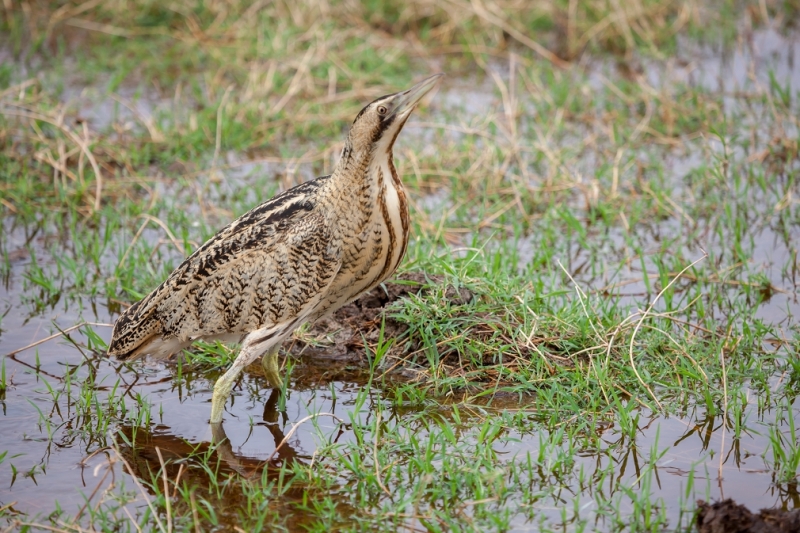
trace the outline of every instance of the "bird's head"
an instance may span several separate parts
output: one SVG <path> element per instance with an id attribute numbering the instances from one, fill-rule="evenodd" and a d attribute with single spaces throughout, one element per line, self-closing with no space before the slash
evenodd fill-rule
<path id="1" fill-rule="evenodd" d="M 380 97 L 363 108 L 355 119 L 348 136 L 342 155 L 342 160 L 346 159 L 354 153 L 359 154 L 391 153 L 392 147 L 397 136 L 412 112 L 421 99 L 437 85 L 443 74 L 437 74 L 420 82 L 409 89 L 393 94 Z"/>

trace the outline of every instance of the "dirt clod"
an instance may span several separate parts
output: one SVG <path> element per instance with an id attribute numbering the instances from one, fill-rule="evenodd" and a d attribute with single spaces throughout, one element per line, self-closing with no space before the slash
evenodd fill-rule
<path id="1" fill-rule="evenodd" d="M 800 509 L 785 511 L 778 509 L 763 509 L 756 515 L 743 506 L 736 503 L 730 498 L 722 501 L 709 504 L 702 500 L 698 500 L 698 513 L 696 519 L 697 530 L 701 533 L 792 533 L 800 531 Z"/>
<path id="2" fill-rule="evenodd" d="M 386 307 L 398 300 L 408 296 L 422 294 L 444 284 L 444 277 L 417 272 L 399 275 L 366 293 L 356 300 L 338 310 L 331 316 L 316 322 L 305 334 L 286 346 L 288 352 L 296 356 L 302 356 L 307 372 L 300 370 L 293 376 L 301 381 L 306 373 L 311 380 L 319 379 L 317 375 L 322 370 L 329 377 L 334 374 L 341 379 L 345 372 L 351 379 L 350 370 L 356 373 L 364 358 L 364 344 L 374 345 L 379 339 L 381 328 L 385 339 L 394 339 L 393 349 L 400 349 L 399 342 L 408 329 L 407 325 L 383 314 Z M 468 289 L 449 286 L 444 291 L 444 298 L 452 305 L 464 305 L 475 297 Z M 342 368 L 332 369 L 344 363 L 353 365 Z M 312 367 L 323 365 L 315 371 Z M 331 366 L 334 361 L 340 364 Z"/>

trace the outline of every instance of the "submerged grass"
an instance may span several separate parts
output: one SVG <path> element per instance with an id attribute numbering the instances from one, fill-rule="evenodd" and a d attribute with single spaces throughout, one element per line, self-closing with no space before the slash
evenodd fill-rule
<path id="1" fill-rule="evenodd" d="M 0 502 L 0 518 L 8 530 L 401 530 L 662 531 L 689 528 L 697 497 L 723 496 L 723 480 L 752 456 L 760 457 L 778 502 L 794 508 L 799 460 L 795 426 L 800 332 L 796 324 L 800 205 L 798 201 L 797 78 L 774 65 L 717 70 L 725 80 L 703 78 L 713 63 L 690 66 L 713 46 L 736 47 L 760 31 L 788 46 L 776 29 L 790 32 L 791 3 L 669 2 L 412 1 L 408 2 L 160 2 L 5 3 L 0 21 L 0 210 L 1 339 L 34 327 L 64 329 L 63 318 L 104 322 L 154 287 L 215 230 L 280 189 L 332 170 L 348 123 L 363 103 L 434 71 L 445 70 L 449 79 L 429 109 L 420 109 L 397 143 L 396 162 L 411 195 L 413 236 L 402 271 L 424 273 L 434 282 L 428 290 L 394 302 L 348 345 L 351 355 L 342 368 L 318 370 L 298 351 L 338 346 L 337 324 L 299 330 L 286 358 L 284 395 L 269 395 L 256 369 L 247 374 L 231 406 L 250 433 L 203 437 L 196 428 L 168 431 L 188 418 L 206 417 L 208 389 L 233 358 L 231 347 L 204 344 L 168 367 L 118 365 L 102 358 L 109 331 L 88 325 L 66 333 L 58 364 L 31 352 L 2 359 L 0 402 L 24 440 L 0 440 L 0 471 L 10 479 Z M 53 501 L 17 508 L 14 492 L 57 477 L 59 450 L 72 450 L 98 475 L 82 487 L 85 500 L 76 510 Z M 669 442 L 698 437 L 703 445 L 670 489 Z M 276 442 L 266 456 L 253 460 L 236 448 L 262 429 Z M 690 421 L 676 436 L 647 430 L 666 415 Z M 28 436 L 43 447 L 40 460 L 23 449 Z M 22 347 L 3 342 L 2 354 Z"/>

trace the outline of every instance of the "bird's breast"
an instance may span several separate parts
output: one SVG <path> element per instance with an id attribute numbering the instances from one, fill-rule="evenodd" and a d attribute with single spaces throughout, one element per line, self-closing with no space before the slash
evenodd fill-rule
<path id="1" fill-rule="evenodd" d="M 390 276 L 400 263 L 407 247 L 409 225 L 407 201 L 404 190 L 391 164 L 385 163 L 369 167 L 369 188 L 362 194 L 347 198 L 347 207 L 342 214 L 345 219 L 341 226 L 348 226 L 349 231 L 344 232 L 342 252 L 342 266 L 331 288 L 330 309 L 334 309 L 373 287 Z"/>

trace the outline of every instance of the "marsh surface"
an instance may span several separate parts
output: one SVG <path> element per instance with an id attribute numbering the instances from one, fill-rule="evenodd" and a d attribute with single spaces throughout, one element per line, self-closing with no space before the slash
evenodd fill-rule
<path id="1" fill-rule="evenodd" d="M 235 386 L 221 430 L 208 427 L 212 386 L 236 352 L 222 345 L 202 345 L 171 362 L 122 364 L 102 356 L 118 311 L 157 285 L 183 257 L 224 224 L 281 188 L 331 171 L 347 125 L 362 103 L 407 83 L 409 42 L 388 38 L 380 27 L 360 28 L 373 40 L 349 39 L 350 18 L 308 45 L 292 32 L 265 37 L 246 15 L 219 10 L 197 34 L 194 15 L 151 8 L 133 17 L 88 6 L 86 13 L 58 12 L 51 44 L 64 61 L 47 62 L 41 52 L 21 53 L 10 36 L 0 57 L 22 67 L 0 77 L 1 211 L 0 226 L 0 355 L 4 354 L 0 392 L 0 527 L 117 530 L 349 529 L 360 530 L 654 531 L 691 529 L 698 500 L 732 499 L 751 508 L 798 509 L 798 441 L 800 220 L 797 33 L 751 15 L 723 26 L 727 37 L 699 40 L 694 25 L 658 50 L 653 41 L 613 34 L 567 69 L 555 68 L 519 43 L 459 45 L 425 41 L 416 53 L 452 73 L 429 107 L 418 111 L 398 140 L 395 159 L 408 187 L 415 235 L 398 279 L 318 325 L 299 329 L 284 349 L 285 394 L 271 390 L 255 364 Z M 89 158 L 64 128 L 90 142 L 105 177 L 99 202 Z M 300 27 L 311 7 L 269 6 Z M 365 41 L 381 51 L 382 60 L 365 68 Z M 667 5 L 652 7 L 651 32 Z M 603 37 L 603 23 L 578 28 Z M 33 348 L 18 350 L 61 331 L 68 332 Z M 106 38 L 122 53 L 108 58 Z M 394 32 L 403 36 L 412 14 Z M 188 34 L 172 17 L 188 20 Z M 341 59 L 317 52 L 336 49 Z"/>

